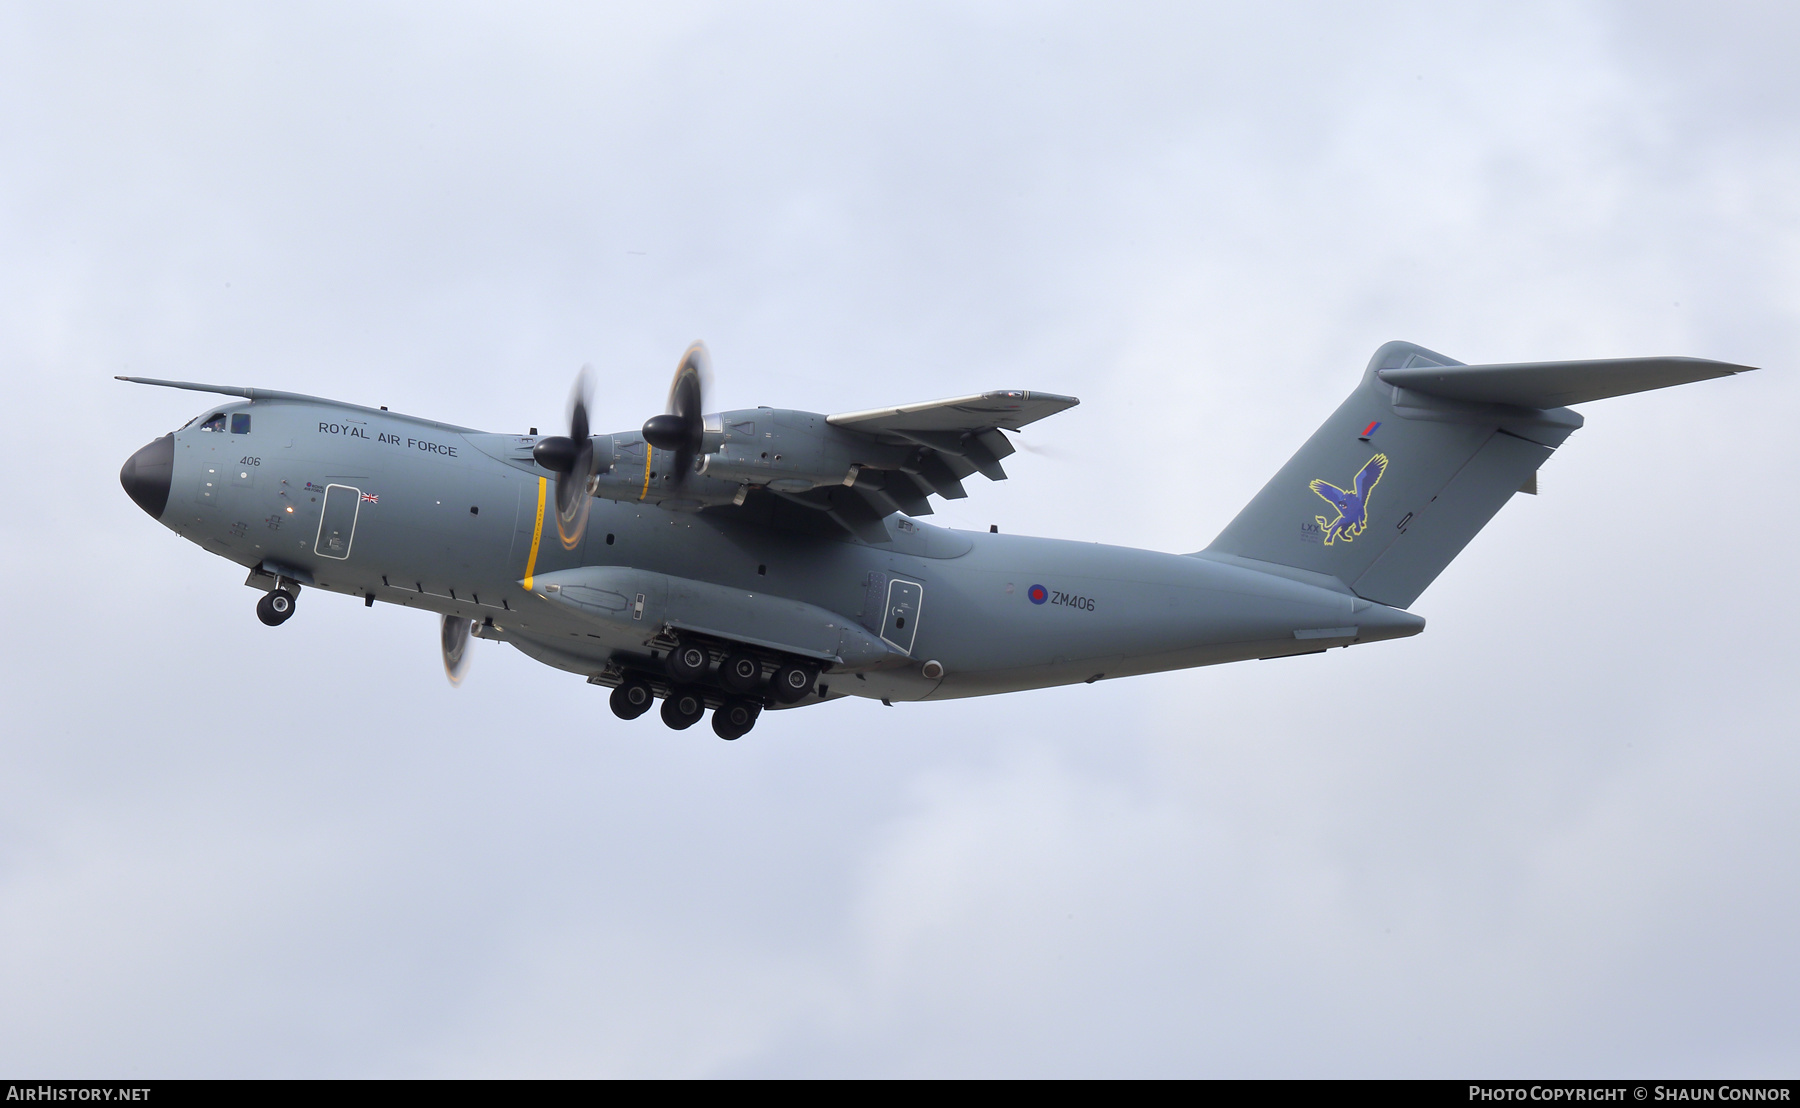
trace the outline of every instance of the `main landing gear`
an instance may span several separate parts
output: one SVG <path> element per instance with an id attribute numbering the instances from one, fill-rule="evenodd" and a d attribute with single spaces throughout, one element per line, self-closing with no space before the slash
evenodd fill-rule
<path id="1" fill-rule="evenodd" d="M 295 603 L 295 594 L 284 589 L 278 588 L 265 594 L 256 604 L 256 614 L 261 622 L 269 626 L 277 626 L 283 623 L 293 615 Z"/>
<path id="2" fill-rule="evenodd" d="M 669 728 L 682 731 L 697 724 L 711 706 L 713 731 L 722 739 L 735 740 L 751 731 L 765 706 L 796 704 L 812 693 L 820 672 L 815 663 L 726 643 L 716 670 L 712 661 L 719 647 L 686 635 L 677 642 L 664 661 L 665 674 L 628 672 L 609 698 L 610 709 L 621 719 L 633 720 L 647 713 L 661 694 L 663 701 L 660 716 Z M 764 668 L 774 669 L 765 681 Z"/>
<path id="3" fill-rule="evenodd" d="M 712 723 L 714 731 L 721 739 L 734 740 L 749 732 L 753 728 L 762 708 L 761 704 L 747 699 L 730 700 L 713 712 Z"/>
<path id="4" fill-rule="evenodd" d="M 705 697 L 701 690 L 688 687 L 677 687 L 665 698 L 661 712 L 662 721 L 673 730 L 684 730 L 698 722 L 705 712 Z"/>
<path id="5" fill-rule="evenodd" d="M 610 696 L 610 705 L 615 715 L 624 720 L 633 720 L 643 715 L 654 705 L 655 697 L 651 686 L 641 678 L 633 676 L 626 679 Z"/>
<path id="6" fill-rule="evenodd" d="M 795 662 L 786 662 L 777 669 L 770 682 L 770 692 L 778 702 L 785 704 L 797 703 L 811 693 L 818 674 L 817 668 Z"/>

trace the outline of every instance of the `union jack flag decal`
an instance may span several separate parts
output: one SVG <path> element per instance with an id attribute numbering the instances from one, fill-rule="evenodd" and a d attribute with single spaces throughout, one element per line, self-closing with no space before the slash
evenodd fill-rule
<path id="1" fill-rule="evenodd" d="M 365 493 L 361 493 L 361 501 L 373 504 L 378 503 L 378 496 L 373 494 Z"/>

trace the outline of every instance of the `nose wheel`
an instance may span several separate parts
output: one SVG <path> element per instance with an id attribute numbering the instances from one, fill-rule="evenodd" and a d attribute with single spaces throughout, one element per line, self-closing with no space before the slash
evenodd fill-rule
<path id="1" fill-rule="evenodd" d="M 261 622 L 269 626 L 278 626 L 291 617 L 294 611 L 295 599 L 293 594 L 283 589 L 277 589 L 266 593 L 256 604 L 256 614 Z"/>

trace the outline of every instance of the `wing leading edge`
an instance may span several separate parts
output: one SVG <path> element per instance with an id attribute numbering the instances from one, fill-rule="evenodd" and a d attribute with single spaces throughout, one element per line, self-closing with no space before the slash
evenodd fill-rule
<path id="1" fill-rule="evenodd" d="M 994 391 L 985 393 L 893 407 L 830 415 L 826 421 L 835 426 L 871 434 L 917 432 L 973 432 L 990 429 L 1017 431 L 1029 424 L 1079 405 L 1077 398 L 1048 393 L 1023 391 Z"/>

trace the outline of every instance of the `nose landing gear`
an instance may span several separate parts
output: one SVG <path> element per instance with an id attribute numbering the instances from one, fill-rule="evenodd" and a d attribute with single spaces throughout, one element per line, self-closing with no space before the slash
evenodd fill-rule
<path id="1" fill-rule="evenodd" d="M 265 594 L 256 604 L 256 614 L 261 622 L 269 626 L 278 626 L 291 617 L 294 611 L 295 599 L 294 594 L 284 589 L 276 589 Z"/>

